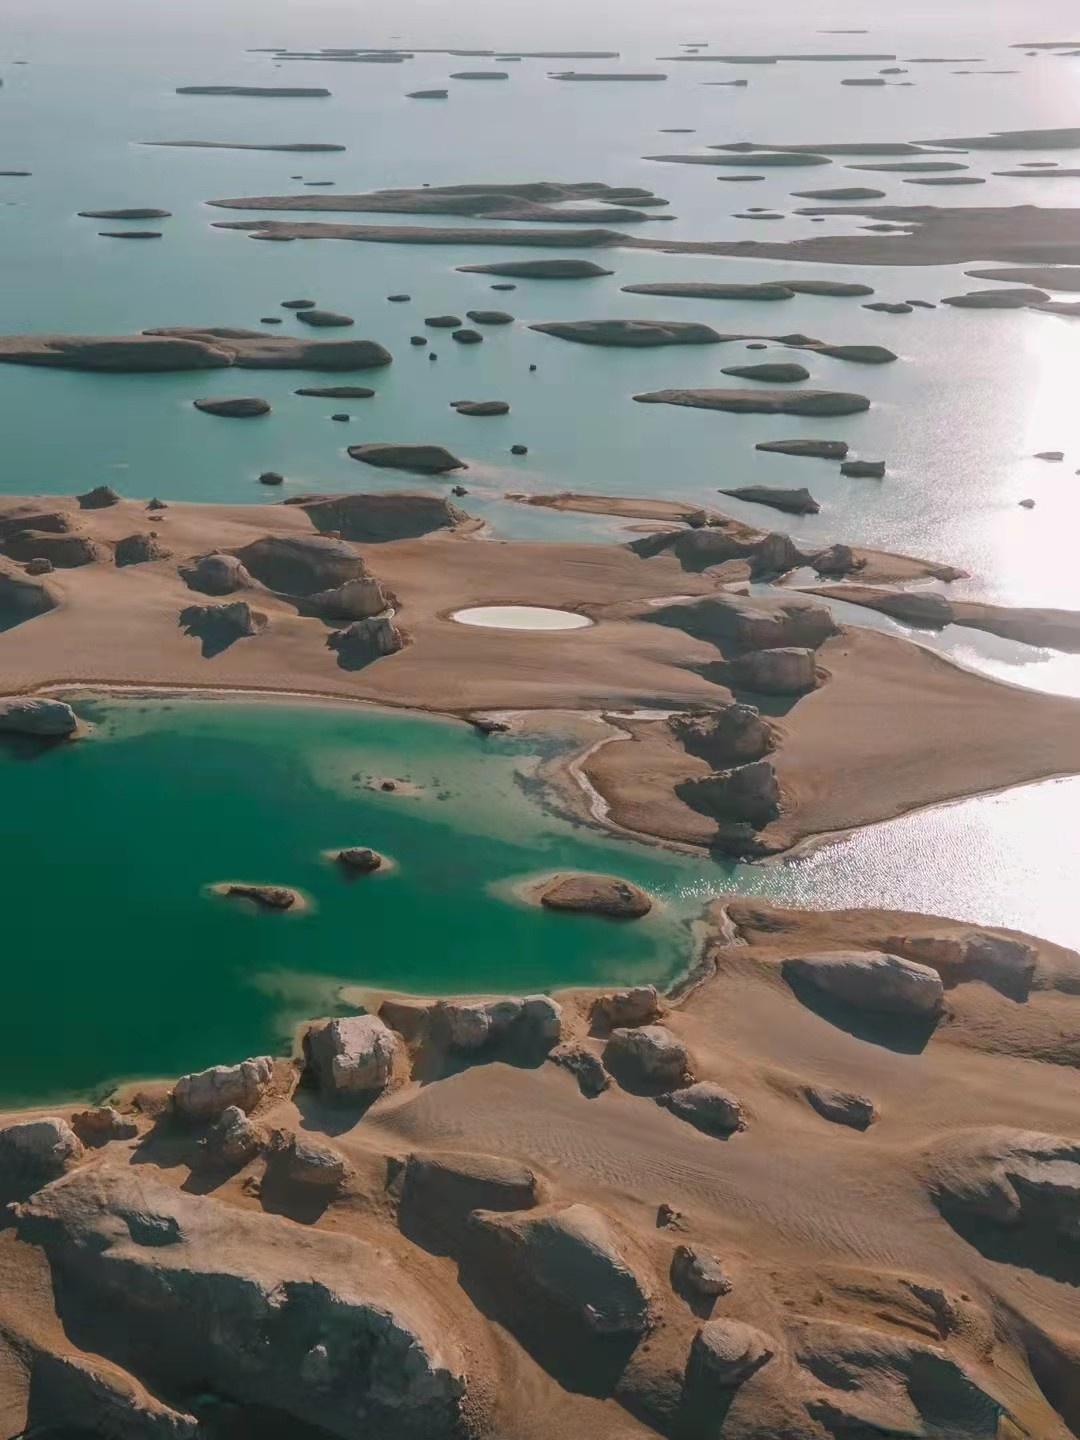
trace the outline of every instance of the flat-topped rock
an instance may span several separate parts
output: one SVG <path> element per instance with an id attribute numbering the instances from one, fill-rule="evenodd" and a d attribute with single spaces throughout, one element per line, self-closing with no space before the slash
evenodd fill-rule
<path id="1" fill-rule="evenodd" d="M 1025 308 L 1032 305 L 1040 305 L 1050 300 L 1050 296 L 1043 290 L 1029 287 L 1021 288 L 998 287 L 959 295 L 943 297 L 941 304 L 956 308 L 993 309 L 1014 309 Z"/>
<path id="2" fill-rule="evenodd" d="M 805 694 L 817 687 L 815 651 L 808 648 L 786 646 L 752 652 L 739 656 L 728 664 L 735 687 L 757 694 L 791 696 Z"/>
<path id="3" fill-rule="evenodd" d="M 803 366 L 795 362 L 764 362 L 754 364 L 726 367 L 720 373 L 734 377 L 750 379 L 767 383 L 796 383 L 810 378 L 810 372 Z"/>
<path id="4" fill-rule="evenodd" d="M 368 386 L 343 386 L 307 387 L 298 388 L 294 392 L 297 396 L 307 397 L 341 399 L 363 399 L 375 397 L 376 392 Z"/>
<path id="5" fill-rule="evenodd" d="M 176 1082 L 171 1095 L 173 1112 L 186 1121 L 195 1122 L 216 1118 L 232 1106 L 246 1113 L 253 1111 L 269 1086 L 273 1072 L 273 1062 L 269 1056 L 260 1056 L 229 1066 L 220 1065 L 184 1076 Z"/>
<path id="6" fill-rule="evenodd" d="M 376 467 L 397 469 L 427 474 L 440 474 L 468 467 L 466 463 L 441 446 L 421 443 L 389 442 L 369 442 L 348 447 L 348 453 L 351 458 Z"/>
<path id="7" fill-rule="evenodd" d="M 762 452 L 783 454 L 798 457 L 816 458 L 834 460 L 843 460 L 849 449 L 847 442 L 833 440 L 793 439 L 791 440 L 775 440 L 756 443 L 755 449 Z"/>
<path id="8" fill-rule="evenodd" d="M 514 317 L 507 312 L 496 310 L 489 310 L 478 309 L 466 311 L 466 318 L 477 324 L 501 326 L 514 323 Z"/>
<path id="9" fill-rule="evenodd" d="M 470 400 L 451 401 L 451 408 L 461 415 L 480 417 L 504 415 L 510 412 L 511 407 L 509 402 L 500 400 L 475 401 Z"/>
<path id="10" fill-rule="evenodd" d="M 613 272 L 592 261 L 573 258 L 553 257 L 532 260 L 506 261 L 456 267 L 462 273 L 475 273 L 520 278 L 555 279 L 563 280 L 591 278 L 611 275 Z"/>
<path id="11" fill-rule="evenodd" d="M 886 470 L 885 461 L 845 460 L 841 466 L 841 473 L 850 478 L 883 478 Z"/>
<path id="12" fill-rule="evenodd" d="M 711 389 L 671 389 L 634 395 L 633 399 L 639 403 L 664 404 L 739 413 L 782 414 L 817 416 L 841 416 L 864 412 L 871 407 L 867 397 L 851 393 L 810 390 L 796 391 Z"/>
<path id="13" fill-rule="evenodd" d="M 541 905 L 549 909 L 595 914 L 618 919 L 638 919 L 648 914 L 652 907 L 652 900 L 645 891 L 630 882 L 617 877 L 585 873 L 557 875 L 539 889 L 538 896 Z"/>
<path id="14" fill-rule="evenodd" d="M 736 594 L 716 593 L 656 609 L 650 618 L 679 627 L 716 643 L 749 650 L 762 650 L 793 646 L 816 649 L 840 629 L 827 606 L 807 596 L 776 594 L 747 596 Z"/>
<path id="15" fill-rule="evenodd" d="M 235 551 L 235 558 L 249 575 L 268 589 L 282 594 L 308 596 L 338 588 L 351 581 L 367 577 L 367 569 L 360 554 L 346 541 L 322 535 L 279 536 L 267 535 Z"/>
<path id="16" fill-rule="evenodd" d="M 194 95 L 262 98 L 328 98 L 331 94 L 330 90 L 320 87 L 281 86 L 207 85 L 192 85 L 177 88 L 175 93 L 179 95 Z"/>
<path id="17" fill-rule="evenodd" d="M 208 397 L 193 400 L 194 408 L 210 415 L 231 418 L 252 418 L 269 414 L 272 407 L 267 400 L 259 397 Z"/>
<path id="18" fill-rule="evenodd" d="M 87 210 L 78 212 L 79 217 L 107 220 L 145 220 L 169 218 L 173 212 L 162 209 L 143 207 L 132 207 L 128 208 Z"/>
<path id="19" fill-rule="evenodd" d="M 75 733 L 78 723 L 75 713 L 67 703 L 49 698 L 16 696 L 12 697 L 0 697 L 0 733 L 15 734 L 43 738 L 65 738 Z"/>
<path id="20" fill-rule="evenodd" d="M 473 1211 L 512 1212 L 531 1210 L 538 1202 L 541 1193 L 537 1177 L 529 1167 L 507 1157 L 480 1154 L 447 1152 L 429 1153 L 420 1151 L 410 1154 L 405 1167 L 401 1199 L 402 1207 L 414 1219 L 420 1219 L 440 1230 L 459 1231 Z"/>
<path id="21" fill-rule="evenodd" d="M 316 340 L 233 327 L 165 327 L 127 336 L 100 336 L 53 334 L 0 336 L 0 362 L 111 373 L 155 373 L 235 367 L 251 369 L 307 369 L 317 371 L 348 371 L 375 368 L 391 363 L 392 357 L 384 347 L 370 340 Z"/>
<path id="22" fill-rule="evenodd" d="M 296 313 L 296 319 L 300 322 L 314 328 L 335 328 L 352 326 L 355 322 L 353 317 L 337 312 L 316 307 L 300 309 Z"/>
<path id="23" fill-rule="evenodd" d="M 883 952 L 836 951 L 790 958 L 782 963 L 785 976 L 808 983 L 824 993 L 857 1009 L 899 1016 L 925 1018 L 939 1015 L 943 1006 L 943 984 L 937 971 L 928 966 Z"/>
<path id="24" fill-rule="evenodd" d="M 709 326 L 693 322 L 611 319 L 537 323 L 530 326 L 531 330 L 565 340 L 588 345 L 634 348 L 680 345 L 718 344 L 722 337 Z"/>
<path id="25" fill-rule="evenodd" d="M 443 529 L 452 529 L 469 519 L 465 513 L 442 496 L 396 492 L 351 494 L 339 496 L 299 498 L 299 502 L 317 529 L 326 532 L 335 532 L 347 541 L 375 543 L 416 537 Z"/>

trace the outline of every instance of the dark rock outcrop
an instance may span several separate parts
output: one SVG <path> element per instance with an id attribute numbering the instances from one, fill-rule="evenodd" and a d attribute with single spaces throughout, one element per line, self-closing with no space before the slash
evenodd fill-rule
<path id="1" fill-rule="evenodd" d="M 380 657 L 394 654 L 403 649 L 406 642 L 404 637 L 388 613 L 354 621 L 343 628 L 333 632 L 327 641 L 327 646 L 338 654 L 340 662 L 347 668 L 358 668 Z"/>
<path id="2" fill-rule="evenodd" d="M 779 817 L 780 810 L 779 787 L 773 765 L 765 758 L 680 783 L 676 792 L 693 808 L 722 820 L 745 822 L 758 829 Z"/>
<path id="3" fill-rule="evenodd" d="M 106 220 L 145 220 L 169 218 L 173 212 L 162 209 L 143 207 L 129 207 L 131 208 L 87 210 L 78 212 L 79 218 L 92 218 Z"/>
<path id="4" fill-rule="evenodd" d="M 294 393 L 299 396 L 308 397 L 342 399 L 361 399 L 372 398 L 376 393 L 372 388 L 364 386 L 327 386 L 323 387 L 306 387 L 298 388 Z"/>
<path id="5" fill-rule="evenodd" d="M 271 407 L 270 402 L 258 397 L 206 397 L 193 400 L 194 407 L 204 413 L 227 418 L 254 418 L 270 413 Z"/>
<path id="6" fill-rule="evenodd" d="M 244 900 L 250 902 L 256 909 L 272 913 L 283 913 L 292 909 L 302 902 L 298 891 L 282 886 L 247 883 L 239 883 L 228 883 L 216 888 L 228 898 Z"/>
<path id="7" fill-rule="evenodd" d="M 466 311 L 466 317 L 474 323 L 495 326 L 507 325 L 513 323 L 515 317 L 504 311 L 478 309 Z"/>
<path id="8" fill-rule="evenodd" d="M 180 613 L 180 624 L 189 634 L 196 635 L 212 643 L 226 644 L 236 639 L 256 636 L 266 629 L 269 623 L 266 614 L 256 610 L 246 601 L 230 601 L 218 605 L 188 606 Z"/>
<path id="9" fill-rule="evenodd" d="M 72 735 L 77 729 L 77 717 L 69 705 L 59 700 L 37 697 L 16 696 L 8 698 L 0 698 L 0 733 L 15 734 L 43 738 L 63 738 Z"/>
<path id="10" fill-rule="evenodd" d="M 680 345 L 718 344 L 722 337 L 709 326 L 694 322 L 647 320 L 607 319 L 540 323 L 529 326 L 531 330 L 566 340 L 588 345 L 634 348 Z"/>
<path id="11" fill-rule="evenodd" d="M 474 401 L 469 400 L 451 401 L 451 408 L 463 415 L 477 417 L 497 416 L 509 413 L 511 407 L 509 402 L 500 400 Z"/>
<path id="12" fill-rule="evenodd" d="M 454 1242 L 462 1240 L 470 1216 L 475 1212 L 517 1212 L 531 1210 L 539 1202 L 540 1190 L 536 1175 L 529 1167 L 508 1158 L 478 1154 L 445 1152 L 433 1153 L 415 1152 L 408 1157 L 402 1179 L 400 1207 L 402 1220 L 406 1225 Z"/>
<path id="13" fill-rule="evenodd" d="M 373 873 L 382 867 L 383 857 L 376 851 L 367 847 L 345 847 L 337 853 L 336 858 L 338 864 L 349 873 L 359 875 Z"/>
<path id="14" fill-rule="evenodd" d="M 651 617 L 661 623 L 671 624 L 724 647 L 740 650 L 761 650 L 795 646 L 816 649 L 840 630 L 827 606 L 803 596 L 745 596 L 717 593 L 684 603 L 677 603 L 654 611 Z"/>
<path id="15" fill-rule="evenodd" d="M 254 1159 L 263 1149 L 263 1139 L 259 1130 L 248 1118 L 243 1109 L 237 1106 L 231 1106 L 226 1108 L 214 1122 L 200 1142 L 204 1158 L 210 1165 L 227 1169 L 239 1168 Z"/>
<path id="16" fill-rule="evenodd" d="M 165 327 L 125 336 L 90 336 L 66 334 L 17 335 L 0 337 L 0 362 L 111 373 L 157 373 L 224 368 L 275 369 L 306 369 L 318 371 L 353 371 L 391 364 L 392 356 L 383 346 L 368 340 L 320 341 L 235 327 Z"/>
<path id="17" fill-rule="evenodd" d="M 108 553 L 105 548 L 81 533 L 60 533 L 20 530 L 10 533 L 0 541 L 0 552 L 12 559 L 24 562 L 48 560 L 57 568 L 75 568 L 95 563 L 105 558 Z"/>
<path id="18" fill-rule="evenodd" d="M 771 730 L 755 707 L 738 703 L 732 703 L 715 710 L 700 714 L 676 714 L 667 721 L 671 732 L 687 751 L 705 760 L 717 770 L 759 760 L 771 751 L 774 742 Z"/>
<path id="19" fill-rule="evenodd" d="M 729 1293 L 733 1287 L 732 1282 L 717 1259 L 699 1247 L 688 1245 L 679 1245 L 673 1254 L 671 1268 L 671 1277 L 674 1288 L 681 1294 L 703 1299 L 712 1299 Z"/>
<path id="20" fill-rule="evenodd" d="M 762 504 L 786 513 L 802 515 L 820 513 L 820 505 L 806 488 L 786 488 L 761 485 L 752 485 L 730 489 L 722 489 L 719 493 L 751 503 Z"/>
<path id="21" fill-rule="evenodd" d="M 846 441 L 801 439 L 758 442 L 754 448 L 759 451 L 784 454 L 794 456 L 835 460 L 843 460 L 850 449 Z"/>
<path id="22" fill-rule="evenodd" d="M 809 1085 L 802 1090 L 806 1099 L 813 1109 L 826 1120 L 861 1131 L 867 1129 L 878 1116 L 872 1101 L 860 1095 L 823 1086 Z"/>
<path id="23" fill-rule="evenodd" d="M 426 474 L 440 474 L 455 470 L 467 468 L 466 463 L 441 446 L 414 443 L 369 442 L 347 448 L 350 457 L 376 467 L 397 469 Z"/>
<path id="24" fill-rule="evenodd" d="M 566 1043 L 557 1046 L 549 1052 L 547 1059 L 575 1076 L 581 1093 L 587 1098 L 594 1098 L 609 1088 L 610 1079 L 599 1056 L 581 1044 Z"/>
<path id="25" fill-rule="evenodd" d="M 725 367 L 720 373 L 733 377 L 750 379 L 767 383 L 797 383 L 810 378 L 810 372 L 803 366 L 795 362 L 762 362 L 762 363 Z"/>
<path id="26" fill-rule="evenodd" d="M 590 278 L 609 275 L 615 273 L 591 261 L 573 258 L 552 257 L 532 260 L 498 262 L 457 267 L 461 272 L 495 275 L 519 278 L 556 279 L 561 280 Z"/>
<path id="27" fill-rule="evenodd" d="M 884 461 L 846 460 L 841 465 L 841 473 L 850 478 L 884 478 L 886 466 Z"/>
<path id="28" fill-rule="evenodd" d="M 121 497 L 109 485 L 101 485 L 76 497 L 80 506 L 83 510 L 93 510 L 111 507 L 119 502 Z"/>
<path id="29" fill-rule="evenodd" d="M 870 409 L 870 401 L 864 396 L 851 393 L 809 390 L 791 391 L 700 389 L 672 389 L 634 395 L 633 399 L 641 403 L 657 403 L 738 413 L 783 414 L 806 416 L 843 416 L 862 412 Z"/>
<path id="30" fill-rule="evenodd" d="M 43 1117 L 0 1126 L 0 1185 L 6 1190 L 12 1186 L 44 1184 L 62 1175 L 69 1166 L 82 1157 L 83 1147 L 77 1136 L 64 1119 L 57 1117 Z"/>
<path id="31" fill-rule="evenodd" d="M 342 328 L 352 326 L 355 322 L 353 317 L 340 313 L 315 307 L 302 309 L 296 312 L 296 320 L 313 328 Z"/>
<path id="32" fill-rule="evenodd" d="M 484 338 L 477 330 L 466 327 L 453 330 L 451 338 L 459 344 L 468 345 L 475 345 L 483 343 Z"/>

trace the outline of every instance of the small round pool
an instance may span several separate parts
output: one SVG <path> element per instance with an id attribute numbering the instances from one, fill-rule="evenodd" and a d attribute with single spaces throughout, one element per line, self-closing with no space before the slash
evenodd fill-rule
<path id="1" fill-rule="evenodd" d="M 512 630 L 535 631 L 552 631 L 584 628 L 594 623 L 587 617 L 573 612 L 552 608 L 521 605 L 472 607 L 454 612 L 450 618 L 460 623 L 479 627 Z"/>

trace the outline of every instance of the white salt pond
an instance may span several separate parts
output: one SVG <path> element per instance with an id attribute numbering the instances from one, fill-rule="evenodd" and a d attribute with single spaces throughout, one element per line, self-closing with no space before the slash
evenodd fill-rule
<path id="1" fill-rule="evenodd" d="M 454 612 L 451 618 L 459 623 L 487 628 L 534 631 L 552 631 L 585 628 L 593 623 L 588 617 L 571 612 L 553 608 L 517 605 L 473 607 Z"/>

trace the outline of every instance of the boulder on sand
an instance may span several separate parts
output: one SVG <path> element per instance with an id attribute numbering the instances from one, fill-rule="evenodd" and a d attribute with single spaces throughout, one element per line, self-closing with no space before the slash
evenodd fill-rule
<path id="1" fill-rule="evenodd" d="M 69 705 L 59 700 L 37 697 L 16 696 L 12 697 L 0 697 L 0 733 L 15 734 L 43 738 L 63 738 L 72 735 L 77 729 L 77 717 Z"/>
<path id="2" fill-rule="evenodd" d="M 213 1165 L 230 1168 L 238 1168 L 248 1163 L 258 1155 L 263 1147 L 262 1135 L 248 1118 L 243 1109 L 237 1106 L 230 1106 L 223 1111 L 200 1142 L 206 1159 Z"/>
<path id="3" fill-rule="evenodd" d="M 180 623 L 186 633 L 215 641 L 230 642 L 235 639 L 256 636 L 264 631 L 269 624 L 268 617 L 263 613 L 253 609 L 247 601 L 232 601 L 214 605 L 194 605 L 186 607 L 180 614 Z"/>
<path id="4" fill-rule="evenodd" d="M 114 562 L 119 567 L 123 567 L 171 558 L 172 553 L 158 538 L 155 532 L 142 532 L 127 536 L 116 542 L 114 550 Z"/>
<path id="5" fill-rule="evenodd" d="M 385 1089 L 393 1077 L 395 1065 L 401 1052 L 401 1041 L 378 1016 L 367 1014 L 328 1020 L 312 1026 L 305 1034 L 303 1044 L 308 1067 L 325 1099 L 341 1101 L 370 1099 Z"/>
<path id="6" fill-rule="evenodd" d="M 878 951 L 836 951 L 789 958 L 783 962 L 783 972 L 787 978 L 808 983 L 825 994 L 859 1010 L 905 1017 L 938 1017 L 943 1007 L 943 986 L 939 974 L 931 967 Z"/>
<path id="7" fill-rule="evenodd" d="M 582 873 L 558 874 L 540 888 L 538 896 L 541 905 L 549 909 L 595 914 L 615 919 L 638 919 L 648 914 L 652 907 L 652 900 L 645 891 L 630 882 L 611 876 Z"/>
<path id="8" fill-rule="evenodd" d="M 512 1212 L 528 1210 L 536 1206 L 540 1197 L 537 1175 L 525 1165 L 506 1157 L 476 1154 L 416 1152 L 408 1156 L 402 1181 L 401 1212 L 408 1222 L 455 1239 L 460 1237 L 470 1214 L 475 1211 L 494 1212 Z"/>
<path id="9" fill-rule="evenodd" d="M 808 692 L 816 687 L 816 658 L 813 650 L 799 647 L 778 647 L 744 654 L 729 663 L 732 680 L 737 687 L 754 693 L 778 695 L 800 695 Z"/>
<path id="10" fill-rule="evenodd" d="M 336 589 L 351 581 L 366 578 L 367 570 L 362 558 L 347 542 L 320 535 L 282 536 L 267 535 L 236 550 L 233 554 L 249 575 L 269 590 L 291 596 L 311 596 L 323 591 Z"/>
<path id="11" fill-rule="evenodd" d="M 0 1185 L 5 1189 L 10 1182 L 43 1184 L 58 1177 L 83 1154 L 83 1146 L 71 1127 L 61 1117 L 44 1117 L 0 1127 Z"/>
<path id="12" fill-rule="evenodd" d="M 227 1109 L 234 1106 L 246 1114 L 256 1107 L 271 1082 L 274 1064 L 269 1056 L 259 1056 L 228 1067 L 221 1065 L 186 1075 L 177 1081 L 171 1094 L 172 1110 L 178 1117 L 188 1122 L 199 1122 L 216 1119 Z"/>
<path id="13" fill-rule="evenodd" d="M 657 1103 L 699 1130 L 712 1135 L 727 1136 L 745 1128 L 745 1116 L 740 1102 L 728 1091 L 714 1082 L 702 1081 L 657 1097 Z"/>
<path id="14" fill-rule="evenodd" d="M 654 985 L 639 986 L 596 997 L 590 1008 L 590 1019 L 593 1026 L 606 1030 L 625 1028 L 652 1023 L 659 1019 L 663 1013 L 659 993 Z"/>
<path id="15" fill-rule="evenodd" d="M 135 1121 L 122 1114 L 112 1106 L 104 1105 L 74 1113 L 71 1117 L 71 1126 L 82 1143 L 90 1145 L 98 1145 L 112 1141 L 121 1141 L 133 1139 L 138 1135 L 138 1127 Z"/>
<path id="16" fill-rule="evenodd" d="M 860 1095 L 823 1086 L 808 1085 L 804 1087 L 803 1094 L 813 1109 L 826 1120 L 858 1130 L 866 1130 L 877 1117 L 873 1102 Z"/>
<path id="17" fill-rule="evenodd" d="M 306 1136 L 301 1136 L 289 1131 L 276 1130 L 270 1138 L 270 1152 L 274 1175 L 292 1184 L 323 1192 L 332 1192 L 340 1188 L 345 1179 L 347 1167 L 344 1156 L 334 1148 Z"/>
<path id="18" fill-rule="evenodd" d="M 527 1055 L 549 1049 L 561 1039 L 561 1007 L 547 995 L 538 994 L 521 998 L 509 997 L 477 1002 L 437 1001 L 429 1013 L 429 1032 L 438 1046 L 462 1054 L 473 1054 L 503 1045 Z"/>
<path id="19" fill-rule="evenodd" d="M 349 580 L 338 587 L 308 595 L 305 608 L 315 612 L 324 618 L 336 621 L 349 621 L 366 619 L 381 615 L 388 609 L 389 600 L 380 582 L 374 576 Z"/>
<path id="20" fill-rule="evenodd" d="M 400 652 L 406 643 L 405 638 L 388 613 L 357 620 L 334 632 L 327 639 L 327 646 L 338 654 L 340 661 L 347 667 L 363 665 L 378 658 Z"/>
<path id="21" fill-rule="evenodd" d="M 271 409 L 270 403 L 264 399 L 256 397 L 208 397 L 197 399 L 193 402 L 194 407 L 204 413 L 227 418 L 252 418 L 268 414 Z"/>
<path id="22" fill-rule="evenodd" d="M 85 535 L 77 533 L 40 532 L 35 530 L 21 529 L 10 533 L 0 540 L 0 550 L 11 559 L 27 563 L 39 560 L 48 560 L 56 568 L 75 568 L 99 562 L 108 553 L 104 546 L 98 544 Z"/>
<path id="23" fill-rule="evenodd" d="M 722 490 L 718 493 L 752 503 L 765 505 L 783 512 L 800 515 L 819 513 L 821 508 L 807 488 L 786 488 L 761 485 L 752 485 Z"/>
<path id="24" fill-rule="evenodd" d="M 382 1246 L 184 1191 L 149 1177 L 151 1167 L 88 1167 L 37 1194 L 19 1210 L 20 1235 L 42 1248 L 65 1296 L 65 1317 L 81 1334 L 93 1327 L 96 1349 L 142 1373 L 152 1374 L 167 1393 L 228 1396 L 237 1416 L 343 1439 L 361 1434 L 405 1440 L 449 1440 L 463 1431 L 462 1409 L 483 1414 L 484 1396 L 466 1398 L 469 1362 L 455 1302 L 414 1279 Z"/>
<path id="25" fill-rule="evenodd" d="M 468 467 L 465 463 L 443 447 L 436 445 L 405 443 L 370 442 L 348 447 L 350 457 L 376 467 L 398 469 L 428 474 L 439 474 Z"/>
<path id="26" fill-rule="evenodd" d="M 594 1098 L 609 1088 L 610 1079 L 600 1058 L 585 1046 L 568 1042 L 557 1046 L 551 1050 L 546 1058 L 575 1076 L 581 1093 L 587 1098 Z"/>
<path id="27" fill-rule="evenodd" d="M 497 1266 L 518 1298 L 515 1308 L 520 1310 L 522 1300 L 554 1325 L 570 1324 L 573 1332 L 600 1337 L 640 1337 L 651 1327 L 652 1284 L 628 1256 L 628 1248 L 614 1222 L 585 1203 L 509 1215 L 476 1212 L 468 1225 L 478 1242 L 486 1242 L 501 1263 Z"/>
<path id="28" fill-rule="evenodd" d="M 180 574 L 189 588 L 203 594 L 222 596 L 234 593 L 239 590 L 257 588 L 257 583 L 236 556 L 220 552 L 213 552 L 193 560 L 191 564 L 180 568 Z"/>
<path id="29" fill-rule="evenodd" d="M 638 1028 L 621 1027 L 612 1032 L 605 1048 L 604 1060 L 609 1070 L 635 1084 L 656 1085 L 675 1087 L 685 1084 L 689 1071 L 689 1059 L 685 1045 L 665 1026 L 649 1025 Z"/>
<path id="30" fill-rule="evenodd" d="M 754 1328 L 736 1320 L 718 1319 L 706 1322 L 695 1335 L 688 1358 L 686 1377 L 688 1390 L 719 1388 L 726 1391 L 740 1384 L 769 1361 L 775 1353 L 775 1342 Z"/>
<path id="31" fill-rule="evenodd" d="M 674 1288 L 679 1292 L 701 1298 L 713 1298 L 731 1293 L 732 1283 L 715 1257 L 699 1247 L 679 1244 L 672 1256 L 671 1277 Z"/>
<path id="32" fill-rule="evenodd" d="M 1080 1141 L 997 1125 L 949 1137 L 936 1143 L 930 1157 L 927 1177 L 932 1195 L 947 1218 L 984 1221 L 1018 1232 L 1016 1241 L 1080 1241 Z"/>

